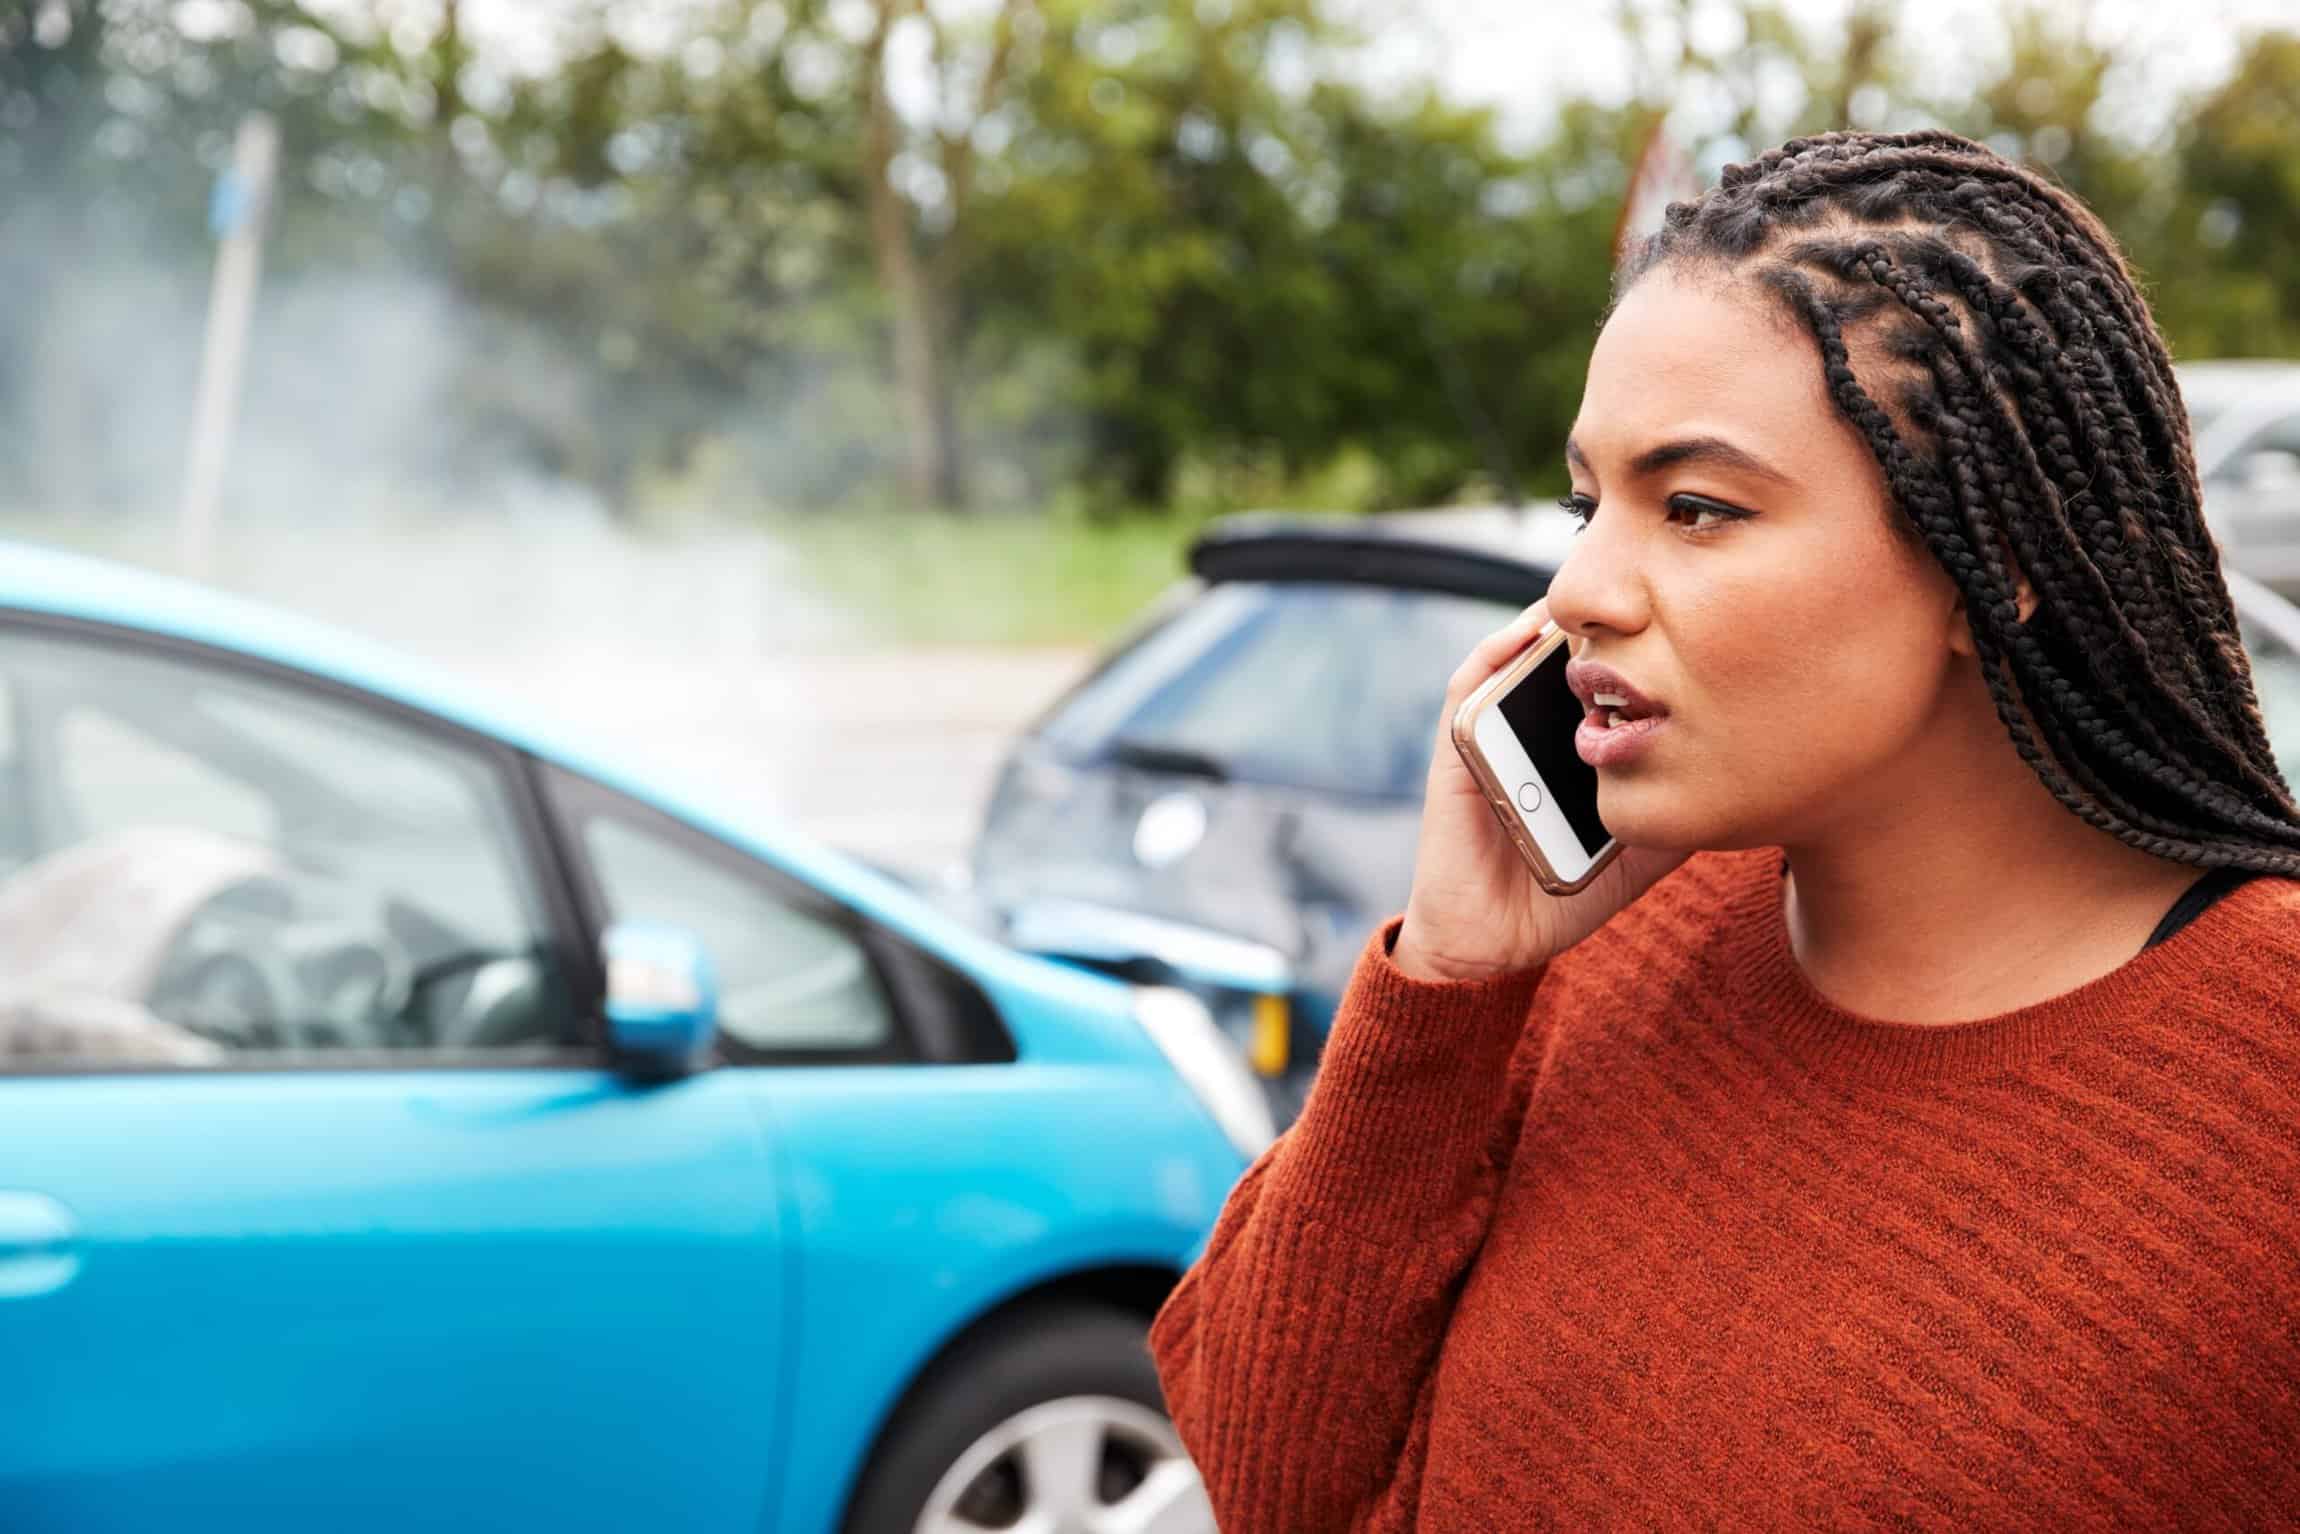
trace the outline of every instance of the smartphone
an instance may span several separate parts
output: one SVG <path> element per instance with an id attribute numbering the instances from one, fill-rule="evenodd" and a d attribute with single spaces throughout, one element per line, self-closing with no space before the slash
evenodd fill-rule
<path id="1" fill-rule="evenodd" d="M 1573 739 L 1586 711 L 1564 680 L 1569 654 L 1566 632 L 1553 625 L 1463 702 L 1450 725 L 1454 745 L 1543 890 L 1563 896 L 1585 888 L 1621 850 L 1597 814 L 1598 775 L 1576 752 Z"/>

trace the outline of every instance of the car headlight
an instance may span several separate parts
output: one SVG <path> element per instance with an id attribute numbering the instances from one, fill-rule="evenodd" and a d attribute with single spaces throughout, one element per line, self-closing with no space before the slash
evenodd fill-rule
<path id="1" fill-rule="evenodd" d="M 1275 1125 L 1264 1091 L 1234 1044 L 1222 1033 L 1205 1004 L 1189 992 L 1171 987 L 1136 987 L 1132 1013 L 1240 1153 L 1252 1161 L 1275 1139 Z"/>

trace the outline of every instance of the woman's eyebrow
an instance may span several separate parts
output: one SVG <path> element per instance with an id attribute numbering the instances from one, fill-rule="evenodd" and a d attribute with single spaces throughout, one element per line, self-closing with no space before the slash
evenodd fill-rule
<path id="1" fill-rule="evenodd" d="M 1735 470 L 1787 486 L 1793 483 L 1788 476 L 1746 450 L 1722 438 L 1704 435 L 1671 440 L 1645 449 L 1629 461 L 1631 476 L 1645 477 L 1670 467 L 1691 464 Z M 1589 459 L 1570 436 L 1564 450 L 1569 464 L 1586 472 L 1593 472 Z"/>

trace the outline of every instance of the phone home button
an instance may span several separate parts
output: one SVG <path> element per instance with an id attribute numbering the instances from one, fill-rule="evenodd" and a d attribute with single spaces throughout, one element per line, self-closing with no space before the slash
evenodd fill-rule
<path id="1" fill-rule="evenodd" d="M 1520 786 L 1516 796 L 1518 805 L 1525 811 L 1531 813 L 1539 809 L 1542 801 L 1541 789 L 1537 782 L 1529 781 Z"/>

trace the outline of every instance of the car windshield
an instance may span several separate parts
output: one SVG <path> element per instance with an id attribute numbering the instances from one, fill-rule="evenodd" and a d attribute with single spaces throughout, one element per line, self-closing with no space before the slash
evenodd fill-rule
<path id="1" fill-rule="evenodd" d="M 2241 373 L 2233 376 L 2209 371 L 2202 373 L 2185 369 L 2178 373 L 2179 393 L 2188 415 L 2193 436 L 2201 437 L 2217 422 L 2226 417 L 2232 407 L 2258 394 L 2258 382 Z"/>
<path id="2" fill-rule="evenodd" d="M 1381 798 L 1412 798 L 1421 792 L 1449 675 L 1478 640 L 1512 616 L 1505 604 L 1442 594 L 1337 584 L 1240 582 L 1218 585 L 1124 651 L 1061 705 L 1038 733 L 1046 744 L 1071 759 L 1119 759 L 1265 784 Z"/>

